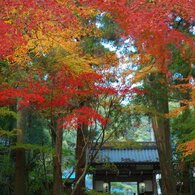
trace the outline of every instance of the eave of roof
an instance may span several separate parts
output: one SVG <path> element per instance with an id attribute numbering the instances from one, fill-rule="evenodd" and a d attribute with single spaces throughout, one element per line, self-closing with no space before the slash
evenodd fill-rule
<path id="1" fill-rule="evenodd" d="M 105 162 L 114 163 L 158 163 L 159 161 L 158 153 L 157 149 L 154 145 L 146 146 L 146 145 L 140 148 L 128 148 L 124 149 L 112 148 L 105 148 L 105 147 L 100 150 L 99 151 L 94 163 L 107 163 Z"/>

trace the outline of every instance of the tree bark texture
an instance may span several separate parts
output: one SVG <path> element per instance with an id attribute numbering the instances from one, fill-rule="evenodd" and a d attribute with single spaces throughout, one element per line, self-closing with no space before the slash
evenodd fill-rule
<path id="1" fill-rule="evenodd" d="M 182 171 L 181 169 L 182 175 L 182 180 L 183 184 L 181 189 L 183 194 L 190 194 L 190 163 L 184 160 L 184 161 L 180 162 L 182 163 Z M 190 101 L 190 90 L 186 90 L 185 92 L 181 93 L 182 99 L 189 101 Z M 189 79 L 187 79 L 183 81 L 180 81 L 181 84 L 188 84 L 190 83 Z M 186 104 L 182 102 L 180 102 L 180 106 L 183 107 L 181 106 L 186 106 Z M 189 77 L 191 69 L 189 69 L 189 71 L 187 75 L 185 75 L 185 77 Z M 190 110 L 186 110 L 187 114 L 189 111 Z"/>
<path id="2" fill-rule="evenodd" d="M 26 164 L 25 149 L 23 148 L 17 148 L 16 151 L 16 155 L 15 174 L 15 178 L 14 191 L 14 195 L 26 195 L 26 185 L 27 177 L 26 168 Z M 17 114 L 17 129 L 21 130 L 20 131 L 17 136 L 17 143 L 20 144 L 24 143 L 25 133 L 26 126 L 28 118 L 28 108 L 23 108 L 19 110 Z"/>
<path id="3" fill-rule="evenodd" d="M 53 142 L 54 150 L 55 153 L 53 157 L 53 195 L 63 195 L 64 191 L 63 189 L 62 176 L 61 166 L 62 162 L 62 147 L 63 133 L 63 129 L 61 128 L 55 127 L 55 131 L 53 130 L 52 134 L 52 138 Z"/>
<path id="4" fill-rule="evenodd" d="M 166 123 L 165 119 L 156 119 L 155 116 L 152 120 L 154 132 L 155 134 L 158 151 L 159 157 L 160 165 L 162 180 L 162 190 L 163 194 L 168 195 L 174 195 L 176 192 L 175 178 L 173 172 L 173 170 L 171 162 L 171 150 L 170 143 L 168 135 L 169 128 Z"/>
<path id="5" fill-rule="evenodd" d="M 183 184 L 182 193 L 185 194 L 190 194 L 190 164 L 188 162 L 184 162 L 183 168 L 182 171 L 182 175 L 183 179 L 182 177 Z"/>
<path id="6" fill-rule="evenodd" d="M 76 182 L 80 181 L 79 182 L 75 187 L 76 187 L 74 194 L 75 195 L 84 195 L 85 181 L 85 177 L 81 178 L 85 167 L 86 159 L 85 141 L 86 128 L 85 125 L 82 125 L 78 127 L 77 132 L 77 136 L 76 153 L 76 159 L 77 163 L 76 170 Z M 81 180 L 78 179 L 82 178 L 81 179 Z"/>
<path id="7" fill-rule="evenodd" d="M 150 93 L 150 106 L 155 110 L 153 114 L 152 115 L 152 124 L 155 136 L 158 151 L 159 157 L 160 165 L 162 180 L 162 188 L 163 194 L 168 195 L 175 195 L 176 193 L 176 184 L 171 161 L 172 157 L 172 152 L 170 138 L 170 128 L 169 119 L 165 117 L 166 113 L 167 115 L 169 111 L 168 102 L 168 93 L 167 88 L 168 88 L 165 75 L 161 74 L 157 74 L 152 82 L 150 82 L 150 89 L 152 89 Z"/>

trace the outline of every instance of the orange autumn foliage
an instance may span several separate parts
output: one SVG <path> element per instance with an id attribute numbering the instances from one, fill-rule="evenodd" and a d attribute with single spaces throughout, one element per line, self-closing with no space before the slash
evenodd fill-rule
<path id="1" fill-rule="evenodd" d="M 184 157 L 191 156 L 189 155 L 195 154 L 195 139 L 193 139 L 193 140 L 185 142 L 185 143 L 179 145 L 177 149 L 183 152 Z"/>
<path id="2" fill-rule="evenodd" d="M 124 30 L 122 36 L 125 37 L 131 37 L 135 42 L 139 52 L 141 55 L 144 54 L 152 56 L 155 60 L 153 64 L 155 65 L 157 69 L 161 72 L 167 73 L 168 69 L 167 66 L 170 62 L 172 56 L 170 51 L 167 46 L 169 44 L 173 44 L 182 50 L 183 56 L 188 55 L 187 48 L 191 47 L 193 53 L 195 49 L 193 38 L 186 33 L 183 33 L 177 26 L 173 27 L 175 21 L 177 17 L 181 17 L 185 20 L 184 27 L 188 25 L 193 25 L 195 18 L 195 11 L 194 9 L 195 5 L 195 1 L 177 0 L 156 0 L 152 1 L 148 0 L 105 0 L 94 1 L 86 0 L 80 0 L 83 4 L 92 6 L 102 10 L 108 12 L 110 15 L 121 27 Z M 191 61 L 195 58 L 192 56 Z"/>

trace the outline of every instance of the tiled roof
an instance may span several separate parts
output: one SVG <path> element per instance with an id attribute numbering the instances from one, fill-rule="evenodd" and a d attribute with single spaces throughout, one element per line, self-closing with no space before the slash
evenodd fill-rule
<path id="1" fill-rule="evenodd" d="M 156 148 L 150 148 L 128 149 L 109 149 L 105 148 L 100 150 L 95 161 L 97 163 L 111 162 L 112 163 L 132 163 L 136 162 L 140 163 L 149 162 L 155 163 L 153 162 L 159 162 L 159 160 L 158 153 Z"/>

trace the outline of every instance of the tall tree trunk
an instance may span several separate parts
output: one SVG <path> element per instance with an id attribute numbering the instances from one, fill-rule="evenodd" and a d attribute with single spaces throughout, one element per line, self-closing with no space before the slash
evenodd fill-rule
<path id="1" fill-rule="evenodd" d="M 182 177 L 183 184 L 182 193 L 188 195 L 186 194 L 190 194 L 190 164 L 188 162 L 184 162 L 182 171 L 182 175 L 183 179 Z"/>
<path id="2" fill-rule="evenodd" d="M 63 129 L 61 128 L 56 127 L 55 129 L 55 133 L 53 130 L 52 136 L 54 149 L 55 153 L 53 157 L 53 195 L 63 195 L 63 191 L 62 174 L 61 168 L 62 160 L 62 147 L 63 133 Z"/>
<path id="3" fill-rule="evenodd" d="M 21 148 L 17 148 L 16 151 L 16 162 L 15 167 L 16 165 L 15 175 L 14 194 L 15 195 L 25 195 L 26 193 L 26 164 L 25 153 L 25 149 Z M 20 131 L 17 136 L 17 143 L 20 144 L 24 143 L 25 131 L 27 121 L 28 109 L 29 108 L 23 108 L 17 112 L 17 129 L 21 130 Z"/>
<path id="4" fill-rule="evenodd" d="M 176 193 L 176 189 L 175 180 L 173 172 L 173 170 L 171 162 L 171 150 L 169 138 L 168 134 L 169 130 L 169 127 L 166 120 L 161 118 L 153 117 L 152 121 L 153 125 L 153 127 L 156 139 L 156 142 L 158 150 L 160 165 L 162 180 L 162 190 L 163 194 L 168 195 L 175 195 Z"/>
<path id="5" fill-rule="evenodd" d="M 182 193 L 185 194 L 190 194 L 190 166 L 189 162 L 188 162 L 184 160 L 184 161 L 180 162 L 182 163 L 182 171 L 181 169 L 182 175 L 182 183 L 183 181 L 182 189 Z M 182 99 L 185 100 L 190 101 L 190 90 L 187 90 L 182 93 L 181 91 L 181 93 Z M 188 84 L 190 83 L 189 79 L 185 79 L 184 81 L 179 81 L 183 84 Z M 187 118 L 189 116 L 190 112 L 190 110 L 189 109 L 185 110 L 185 111 L 187 115 L 188 114 Z M 185 106 L 186 106 L 186 104 L 182 102 L 180 102 L 180 107 Z"/>
<path id="6" fill-rule="evenodd" d="M 86 152 L 84 148 L 85 148 L 85 137 L 86 129 L 85 125 L 82 125 L 78 127 L 77 131 L 77 135 L 76 152 L 76 159 L 77 163 L 76 170 L 76 182 L 81 178 L 83 173 L 86 161 L 85 159 L 86 157 Z M 74 195 L 84 195 L 85 182 L 85 178 L 83 177 L 76 187 L 76 189 Z"/>
<path id="7" fill-rule="evenodd" d="M 15 178 L 15 182 L 14 195 L 25 195 L 26 193 L 26 174 L 25 165 L 26 167 L 25 158 L 25 149 L 16 149 L 16 163 L 15 167 L 16 165 Z"/>
<path id="8" fill-rule="evenodd" d="M 165 75 L 161 74 L 156 74 L 154 78 L 156 79 L 151 82 L 150 83 L 150 87 L 152 90 L 150 98 L 151 104 L 151 105 L 155 110 L 152 117 L 152 124 L 155 136 L 157 146 L 158 150 L 160 165 L 162 180 L 163 194 L 168 195 L 175 195 L 176 193 L 176 184 L 171 161 L 172 152 L 171 148 L 170 137 L 170 128 L 169 119 L 164 116 L 169 113 L 167 88 L 168 88 L 166 79 Z"/>

